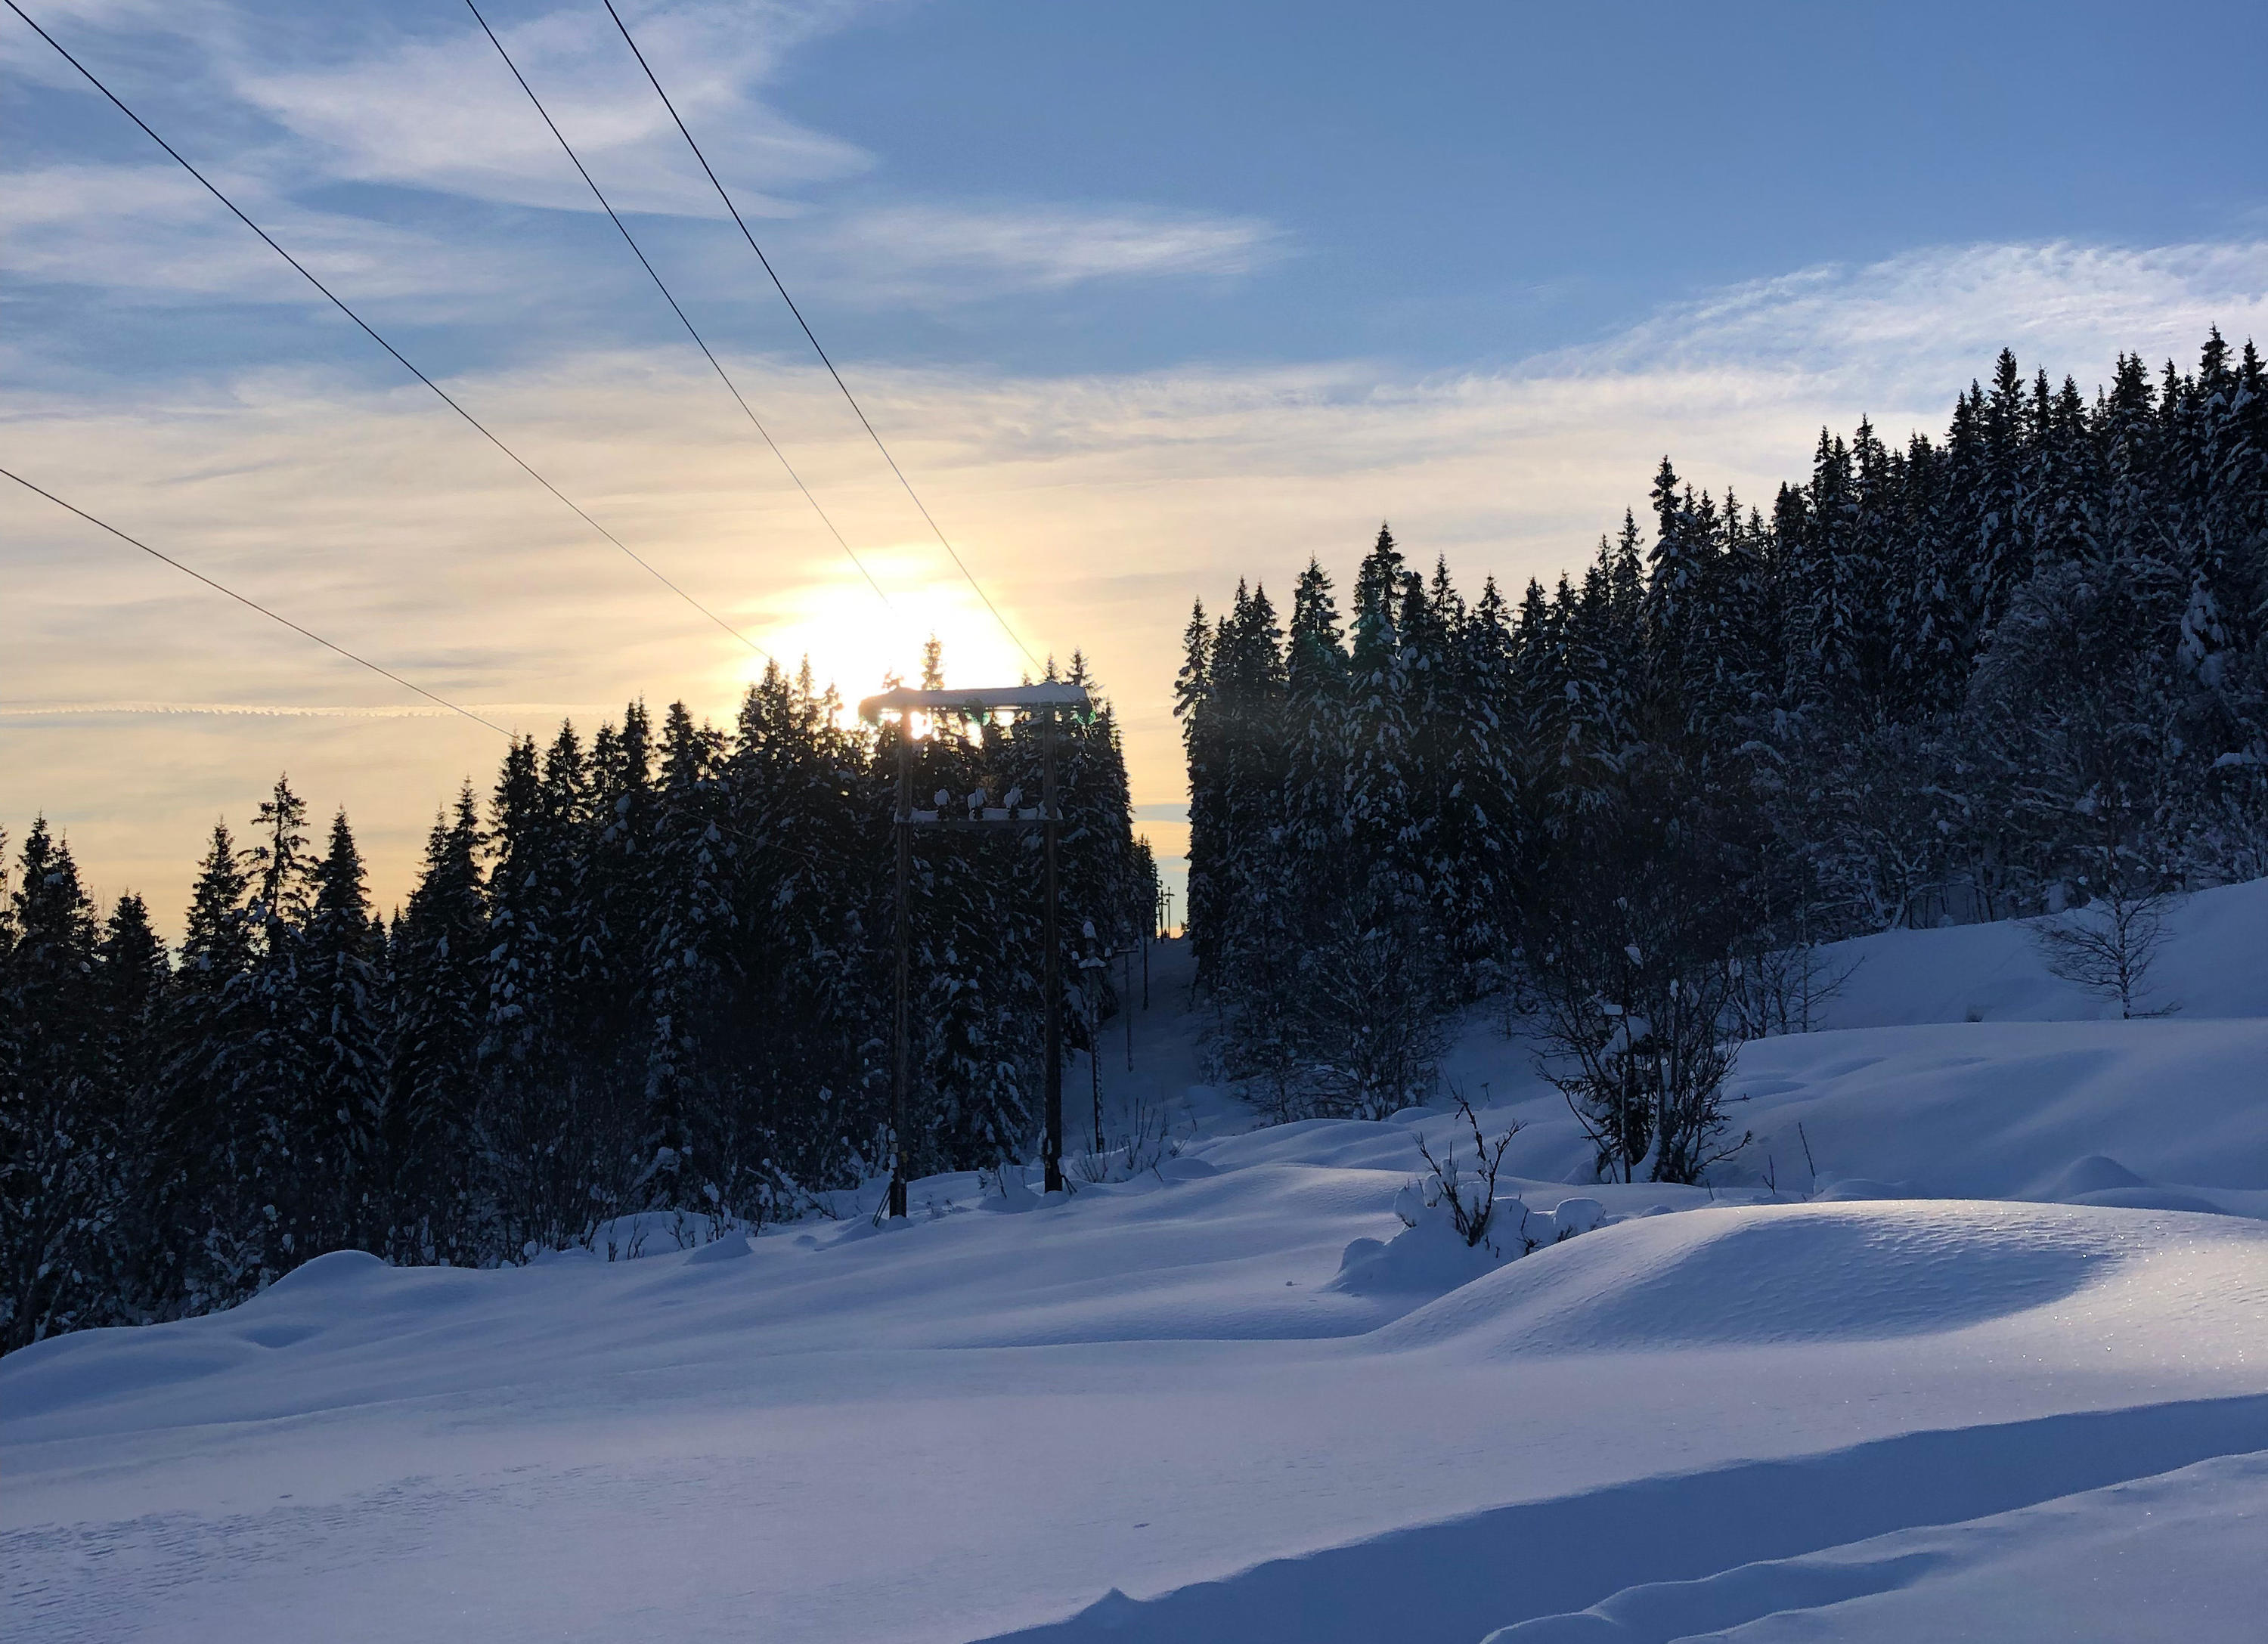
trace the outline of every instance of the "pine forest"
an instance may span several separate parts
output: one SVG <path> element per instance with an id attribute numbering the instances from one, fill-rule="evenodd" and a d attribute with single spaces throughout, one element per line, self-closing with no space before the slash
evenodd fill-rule
<path id="1" fill-rule="evenodd" d="M 417 887 L 392 919 L 374 914 L 348 817 L 320 828 L 283 780 L 239 835 L 217 825 L 202 861 L 180 954 L 168 956 L 140 899 L 127 895 L 99 923 L 66 845 L 39 822 L 23 840 L 0 932 L 6 1139 L 4 1345 L 11 1347 L 70 1329 L 158 1319 L 232 1305 L 314 1254 L 357 1247 L 399 1263 L 491 1266 L 582 1243 L 624 1212 L 659 1210 L 749 1228 L 811 1209 L 819 1193 L 869 1176 L 887 1156 L 894 945 L 892 827 L 899 729 L 848 729 L 834 694 L 770 666 L 726 733 L 672 706 L 657 727 L 639 703 L 587 738 L 566 723 L 547 746 L 516 738 L 485 801 L 469 786 L 432 829 Z M 905 1146 L 916 1174 L 1026 1157 L 1038 1118 L 1042 918 L 1036 834 L 959 835 L 921 842 L 910 885 L 914 1101 Z M 1078 964 L 1147 932 L 1156 895 L 1147 846 L 1133 838 L 1118 732 L 1108 706 L 1057 728 L 1066 1036 L 1074 1048 L 1116 1007 L 1110 967 Z M 916 743 L 914 793 L 955 806 L 980 789 L 1040 791 L 1040 729 L 939 718 Z M 933 642 L 924 685 L 945 683 Z"/>
<path id="2" fill-rule="evenodd" d="M 1663 460 L 1647 503 L 1555 584 L 1466 593 L 1381 531 L 1343 595 L 1318 560 L 1299 575 L 1285 614 L 1256 582 L 1190 620 L 1177 686 L 1192 818 L 1188 920 L 1216 1071 L 1278 1116 L 1382 1116 L 1434 1093 L 1447 1025 L 1473 1008 L 1535 1035 L 1610 1178 L 1691 1182 L 1742 1140 L 1720 1096 L 1739 1040 L 1799 1027 L 1832 978 L 1811 957 L 1829 939 L 2133 899 L 2268 874 L 2268 391 L 2256 352 L 2213 334 L 2193 371 L 2126 358 L 2094 399 L 2002 354 L 1989 380 L 1958 396 L 1943 438 L 1822 434 L 1808 472 L 1762 506 L 1696 488 Z M 319 1252 L 354 1246 L 398 1263 L 496 1266 L 581 1242 L 633 1210 L 747 1224 L 805 1214 L 822 1193 L 872 1177 L 887 1149 L 895 730 L 850 726 L 832 691 L 773 668 L 723 730 L 677 707 L 513 743 L 493 784 L 436 820 L 416 889 L 390 918 L 373 909 L 349 818 L 321 820 L 284 780 L 239 829 L 215 827 L 176 953 L 136 897 L 92 906 L 64 840 L 37 821 L 16 845 L 0 917 L 1 1345 L 228 1307 Z M 1041 922 L 1030 835 L 925 842 L 912 906 L 916 1171 L 995 1167 L 1031 1155 L 1042 1082 Z M 1108 709 L 1062 730 L 1065 982 L 1068 1053 L 1120 1007 L 1097 956 L 1149 929 L 1158 889 Z M 920 746 L 917 792 L 1037 788 L 1031 730 L 946 722 Z"/>
<path id="3" fill-rule="evenodd" d="M 1765 510 L 1692 488 L 1664 459 L 1644 519 L 1630 512 L 1582 570 L 1511 595 L 1491 581 L 1469 602 L 1440 561 L 1425 574 L 1381 528 L 1345 599 L 1311 560 L 1284 616 L 1261 585 L 1241 585 L 1225 613 L 1192 614 L 1178 685 L 1190 791 L 1189 932 L 1215 1009 L 1218 1067 L 1283 1115 L 1384 1115 L 1429 1095 L 1447 1013 L 1491 994 L 1534 1031 L 1593 1141 L 1602 1179 L 1690 1181 L 1739 1141 L 1719 1094 L 1738 1039 L 1803 1028 L 1830 977 L 1810 958 L 1822 941 L 1897 928 L 2001 919 L 2106 899 L 2124 909 L 2171 892 L 2268 875 L 2268 400 L 2253 345 L 2235 356 L 2216 331 L 2193 374 L 2126 356 L 2094 400 L 2001 353 L 1991 379 L 1958 397 L 1946 436 L 1892 447 L 1863 421 L 1847 439 L 1822 431 L 1808 481 L 1783 484 Z"/>

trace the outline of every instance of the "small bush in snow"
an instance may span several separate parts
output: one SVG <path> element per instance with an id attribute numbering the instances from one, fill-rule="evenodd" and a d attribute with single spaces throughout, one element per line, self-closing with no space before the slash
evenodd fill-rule
<path id="1" fill-rule="evenodd" d="M 1488 1244 L 1497 1207 L 1495 1190 L 1503 1154 L 1521 1127 L 1514 1122 L 1491 1141 L 1484 1138 L 1470 1104 L 1461 1093 L 1455 1097 L 1457 1112 L 1471 1136 L 1475 1156 L 1469 1173 L 1460 1162 L 1454 1135 L 1438 1159 L 1419 1132 L 1417 1144 L 1431 1175 L 1419 1185 L 1424 1207 L 1445 1208 L 1456 1231 L 1469 1247 Z M 1415 1223 L 1398 1198 L 1396 1208 L 1407 1222 Z"/>
<path id="2" fill-rule="evenodd" d="M 2164 918 L 2180 899 L 2138 874 L 2120 852 L 2108 849 L 2100 852 L 2100 870 L 2083 884 L 2093 898 L 2083 908 L 2034 925 L 2033 939 L 2049 972 L 2102 997 L 2117 1002 L 2124 1018 L 2168 1015 L 2180 1008 L 2176 1002 L 2146 1010 L 2136 1008 L 2146 987 L 2148 973 L 2164 941 Z"/>
<path id="3" fill-rule="evenodd" d="M 1080 1153 L 1072 1162 L 1073 1175 L 1091 1184 L 1130 1181 L 1180 1154 L 1182 1142 L 1170 1134 L 1164 1110 L 1153 1104 L 1136 1101 L 1129 1116 L 1126 1128 L 1101 1149 Z"/>

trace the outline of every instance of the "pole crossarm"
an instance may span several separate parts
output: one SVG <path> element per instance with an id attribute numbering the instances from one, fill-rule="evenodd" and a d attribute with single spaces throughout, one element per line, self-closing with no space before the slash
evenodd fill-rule
<path id="1" fill-rule="evenodd" d="M 954 712 L 974 717 L 1001 710 L 1069 709 L 1082 716 L 1093 713 L 1092 699 L 1084 686 L 1049 680 L 1037 684 L 1000 687 L 918 689 L 902 686 L 860 701 L 858 710 L 861 720 L 877 723 L 885 715 L 915 712 Z"/>

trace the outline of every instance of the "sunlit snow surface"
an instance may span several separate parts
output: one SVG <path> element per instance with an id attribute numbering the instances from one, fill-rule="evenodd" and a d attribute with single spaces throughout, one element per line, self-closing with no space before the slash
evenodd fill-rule
<path id="1" fill-rule="evenodd" d="M 1447 1068 L 1462 1089 L 1528 1124 L 1506 1156 L 1530 1207 L 1594 1197 L 1615 1221 L 1522 1259 L 1368 1286 L 1341 1281 L 1345 1247 L 1400 1232 L 1390 1206 L 1418 1163 L 1411 1127 L 1320 1122 L 1263 1130 L 1197 1079 L 1184 978 L 1163 963 L 1128 1075 L 1116 1039 L 1101 1069 L 1112 1112 L 1139 1094 L 1201 1134 L 1156 1173 L 1014 1210 L 964 1176 L 917 1185 L 912 1224 L 881 1231 L 860 1216 L 615 1263 L 568 1256 L 516 1271 L 392 1270 L 350 1252 L 322 1259 L 230 1315 L 64 1339 L 0 1360 L 0 1628 L 10 1640 L 968 1640 L 1012 1633 L 1061 1640 L 2257 1640 L 2268 1589 L 2268 885 L 2197 898 L 2161 969 L 2180 1015 L 2124 1024 L 2043 975 L 2013 926 L 1870 938 L 1823 1031 L 1748 1046 L 1735 1123 L 1757 1137 L 1709 1191 L 1587 1184 L 1580 1135 L 1521 1047 L 1477 1021 Z"/>

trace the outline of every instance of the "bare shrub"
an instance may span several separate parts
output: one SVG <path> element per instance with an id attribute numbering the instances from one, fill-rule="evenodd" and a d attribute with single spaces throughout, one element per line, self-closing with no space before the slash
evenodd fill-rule
<path id="1" fill-rule="evenodd" d="M 1104 1149 L 1079 1153 L 1071 1163 L 1075 1175 L 1090 1184 L 1130 1181 L 1181 1153 L 1181 1141 L 1170 1134 L 1163 1107 L 1137 1099 L 1128 1113 L 1124 1128 L 1109 1137 Z"/>
<path id="2" fill-rule="evenodd" d="M 1461 1162 L 1454 1137 L 1438 1159 L 1420 1134 L 1418 1140 L 1418 1150 L 1431 1174 L 1424 1184 L 1426 1203 L 1446 1207 L 1454 1228 L 1469 1247 L 1485 1245 L 1495 1254 L 1503 1252 L 1489 1239 L 1496 1207 L 1496 1187 L 1503 1155 L 1521 1127 L 1515 1121 L 1491 1141 L 1484 1138 L 1471 1105 L 1461 1093 L 1455 1097 L 1456 1110 L 1470 1134 L 1475 1156 L 1469 1175 Z"/>
<path id="3" fill-rule="evenodd" d="M 1817 944 L 1798 942 L 1783 947 L 1768 947 L 1730 960 L 1728 1012 L 1739 1039 L 1751 1039 L 1813 1031 L 1825 1006 L 1837 997 L 1858 968 L 1857 962 L 1837 966 L 1822 962 Z"/>
<path id="4" fill-rule="evenodd" d="M 2105 852 L 2106 863 L 2089 886 L 2093 899 L 2079 910 L 2035 923 L 2032 937 L 2049 972 L 2097 995 L 2117 1002 L 2124 1018 L 2169 1015 L 2181 1007 L 2174 1002 L 2152 1009 L 2138 1009 L 2151 970 L 2165 940 L 2164 919 L 2181 900 L 2178 894 L 2138 880 L 2113 854 Z"/>
<path id="5" fill-rule="evenodd" d="M 1597 1172 L 1604 1178 L 1696 1184 L 1708 1166 L 1734 1154 L 1751 1139 L 1748 1133 L 1727 1145 L 1725 1083 L 1737 1053 L 1737 1014 L 1733 1009 L 1735 981 L 1730 961 L 1675 963 L 1630 942 L 1616 949 L 1597 939 L 1562 943 L 1537 967 L 1541 1071 L 1562 1093 L 1594 1146 Z"/>

